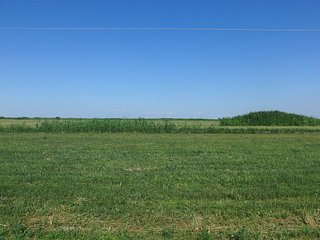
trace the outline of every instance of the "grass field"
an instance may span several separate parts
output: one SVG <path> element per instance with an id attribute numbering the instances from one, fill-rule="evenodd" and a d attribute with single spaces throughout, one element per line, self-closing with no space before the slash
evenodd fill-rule
<path id="1" fill-rule="evenodd" d="M 320 134 L 162 134 L 118 133 L 98 134 L 94 133 L 0 133 L 0 238 L 7 239 L 320 239 Z"/>

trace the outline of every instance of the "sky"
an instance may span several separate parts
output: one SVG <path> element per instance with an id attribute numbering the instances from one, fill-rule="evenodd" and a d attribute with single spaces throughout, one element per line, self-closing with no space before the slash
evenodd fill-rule
<path id="1" fill-rule="evenodd" d="M 23 117 L 78 117 L 91 118 L 126 117 L 131 118 L 138 117 L 151 118 L 166 117 L 189 118 L 217 118 L 236 115 L 258 110 L 277 110 L 320 117 L 320 32 L 191 31 L 137 30 L 10 30 L 2 28 L 130 28 L 138 27 L 145 28 L 180 27 L 203 28 L 255 28 L 320 29 L 320 0 L 241 0 L 76 0 L 72 1 L 58 0 L 0 0 L 0 116 Z"/>

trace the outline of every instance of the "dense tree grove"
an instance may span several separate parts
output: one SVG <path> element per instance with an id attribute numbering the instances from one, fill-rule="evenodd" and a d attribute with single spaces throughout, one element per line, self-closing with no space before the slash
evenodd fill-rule
<path id="1" fill-rule="evenodd" d="M 320 119 L 305 116 L 296 114 L 288 113 L 277 111 L 262 111 L 258 112 L 254 112 L 247 114 L 230 118 L 224 118 L 220 120 L 220 125 L 223 126 L 320 126 Z"/>

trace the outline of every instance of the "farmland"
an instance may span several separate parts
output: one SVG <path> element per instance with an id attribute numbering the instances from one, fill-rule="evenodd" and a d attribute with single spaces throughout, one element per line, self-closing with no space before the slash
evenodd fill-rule
<path id="1" fill-rule="evenodd" d="M 86 132 L 107 133 L 133 132 L 138 133 L 195 133 L 199 134 L 212 133 L 235 133 L 239 134 L 248 133 L 320 133 L 320 125 L 285 126 L 279 125 L 250 126 L 246 125 L 228 126 L 223 126 L 219 120 L 201 119 L 43 119 L 39 118 L 33 119 L 22 119 L 0 119 L 0 132 L 14 133 L 21 132 L 36 132 L 55 133 L 59 132 L 72 133 Z"/>
<path id="2" fill-rule="evenodd" d="M 74 132 L 0 132 L 0 239 L 179 239 L 320 239 L 320 135 L 316 132 L 309 134 L 223 134 L 149 133 L 127 132 L 118 133 Z"/>

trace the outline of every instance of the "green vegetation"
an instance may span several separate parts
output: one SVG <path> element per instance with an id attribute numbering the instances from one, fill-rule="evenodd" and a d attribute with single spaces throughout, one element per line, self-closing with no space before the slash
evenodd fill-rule
<path id="1" fill-rule="evenodd" d="M 320 119 L 318 119 L 301 115 L 294 114 L 277 111 L 261 111 L 259 112 L 255 112 L 230 118 L 224 118 L 220 120 L 220 125 L 223 126 L 320 126 Z"/>
<path id="2" fill-rule="evenodd" d="M 320 238 L 319 158 L 320 154 L 320 120 L 281 112 L 258 112 L 232 118 L 218 120 L 194 119 L 65 119 L 57 117 L 53 119 L 33 118 L 0 118 L 0 206 L 0 239 L 181 239 L 311 239 Z M 300 135 L 283 133 L 315 133 Z"/>
<path id="3" fill-rule="evenodd" d="M 116 133 L 100 134 L 92 133 L 0 133 L 0 239 L 320 239 L 320 134 L 315 134 L 237 134 L 164 134 Z"/>
<path id="4" fill-rule="evenodd" d="M 55 133 L 63 132 L 68 133 L 90 132 L 101 133 L 118 133 L 125 132 L 148 133 L 195 133 L 199 134 L 204 133 L 234 133 L 238 134 L 243 133 L 315 133 L 320 132 L 320 126 L 296 126 L 292 127 L 284 126 L 265 126 L 261 127 L 241 126 L 219 126 L 219 121 L 215 120 L 202 120 L 180 119 L 0 119 L 0 132 L 14 133 L 19 132 L 32 132 Z"/>
<path id="5" fill-rule="evenodd" d="M 214 120 L 187 120 L 165 119 L 29 119 L 27 120 L 8 119 L 0 121 L 0 132 L 98 132 L 102 133 L 107 132 L 130 132 L 153 133 L 162 133 L 185 132 L 199 132 L 206 131 L 205 128 L 211 128 L 218 125 L 218 122 Z"/>

